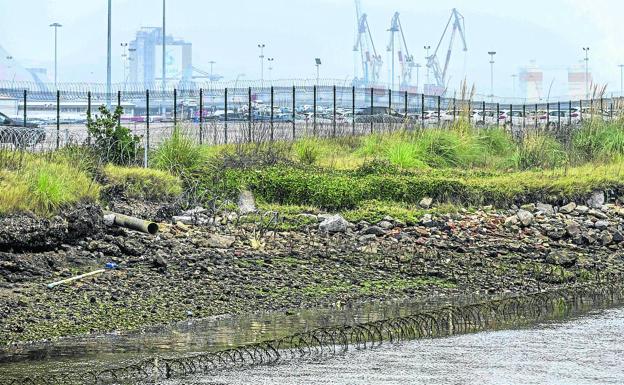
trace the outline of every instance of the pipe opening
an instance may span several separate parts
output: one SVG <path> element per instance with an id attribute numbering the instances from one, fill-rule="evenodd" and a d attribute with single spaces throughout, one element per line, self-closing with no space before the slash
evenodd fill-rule
<path id="1" fill-rule="evenodd" d="M 152 222 L 153 223 L 149 223 L 147 227 L 148 233 L 154 235 L 158 232 L 159 228 L 157 224 Z"/>

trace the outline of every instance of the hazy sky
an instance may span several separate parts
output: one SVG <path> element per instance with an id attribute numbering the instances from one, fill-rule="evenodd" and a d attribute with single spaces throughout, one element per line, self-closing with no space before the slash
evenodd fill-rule
<path id="1" fill-rule="evenodd" d="M 363 10 L 368 14 L 375 44 L 388 64 L 385 48 L 388 43 L 390 21 L 394 11 L 399 11 L 409 47 L 417 62 L 424 63 L 423 44 L 436 45 L 452 8 L 456 7 L 465 17 L 468 53 L 462 53 L 457 39 L 451 65 L 450 82 L 452 89 L 466 75 L 468 82 L 476 84 L 479 93 L 489 93 L 489 50 L 497 50 L 495 92 L 500 95 L 512 95 L 512 74 L 532 60 L 549 70 L 545 74 L 545 87 L 553 81 L 553 94 L 564 93 L 567 81 L 566 67 L 581 62 L 583 55 L 582 46 L 591 46 L 590 62 L 596 82 L 609 84 L 609 91 L 620 92 L 620 71 L 617 65 L 624 62 L 624 54 L 622 46 L 624 2 L 620 0 L 530 0 L 508 2 L 489 0 L 362 0 Z M 353 0 L 217 0 L 169 0 L 167 8 L 167 32 L 193 43 L 193 65 L 208 71 L 210 59 L 216 61 L 214 71 L 229 80 L 244 72 L 247 79 L 258 79 L 260 75 L 257 43 L 263 42 L 267 46 L 265 55 L 275 57 L 273 78 L 315 78 L 314 57 L 322 57 L 321 77 L 342 79 L 353 76 L 354 62 L 352 49 L 355 37 L 355 9 Z M 0 45 L 23 66 L 47 66 L 49 77 L 53 76 L 53 31 L 48 25 L 54 21 L 64 25 L 59 31 L 59 82 L 70 81 L 104 82 L 106 75 L 106 0 L 0 0 Z M 136 30 L 144 26 L 160 26 L 162 0 L 113 0 L 113 79 L 118 82 L 122 79 L 121 43 L 133 40 Z M 386 66 L 382 71 L 382 80 L 388 79 Z"/>

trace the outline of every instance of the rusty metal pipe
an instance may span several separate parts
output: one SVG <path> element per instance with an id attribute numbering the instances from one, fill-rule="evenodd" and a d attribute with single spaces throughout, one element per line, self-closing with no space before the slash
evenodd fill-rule
<path id="1" fill-rule="evenodd" d="M 105 216 L 109 215 L 113 217 L 113 223 L 118 226 L 127 228 L 135 230 L 154 235 L 158 232 L 159 228 L 158 224 L 138 218 L 125 215 L 108 211 L 104 211 Z"/>

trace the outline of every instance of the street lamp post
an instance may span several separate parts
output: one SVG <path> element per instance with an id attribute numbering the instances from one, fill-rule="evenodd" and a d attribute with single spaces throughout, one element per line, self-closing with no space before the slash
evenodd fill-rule
<path id="1" fill-rule="evenodd" d="M 260 54 L 259 56 L 261 68 L 261 86 L 263 85 L 264 77 L 264 48 L 267 46 L 263 43 L 257 45 L 260 50 Z"/>
<path id="2" fill-rule="evenodd" d="M 111 0 L 108 0 L 108 9 L 107 32 L 107 86 L 106 97 L 107 107 L 110 111 L 111 105 L 111 39 L 112 17 L 112 9 Z"/>
<path id="3" fill-rule="evenodd" d="M 624 64 L 620 64 L 619 66 L 620 70 L 620 97 L 624 97 Z"/>
<path id="4" fill-rule="evenodd" d="M 425 58 L 426 62 L 426 69 L 427 67 L 426 74 L 426 81 L 428 85 L 430 82 L 430 72 L 429 55 L 429 51 L 431 47 L 430 45 L 427 45 L 423 47 L 425 50 L 426 54 Z M 423 86 L 423 90 L 424 92 L 424 88 Z"/>
<path id="5" fill-rule="evenodd" d="M 54 83 L 55 89 L 59 90 L 58 89 L 57 84 L 58 75 L 57 77 L 58 70 L 57 61 L 57 34 L 58 28 L 63 26 L 60 24 L 55 22 L 55 23 L 49 25 L 49 26 L 54 28 Z"/>
<path id="6" fill-rule="evenodd" d="M 589 73 L 588 69 L 589 57 L 589 52 L 590 48 L 588 47 L 584 47 L 582 48 L 585 53 L 585 59 L 584 57 L 585 65 L 585 81 L 586 99 L 589 99 Z"/>
<path id="7" fill-rule="evenodd" d="M 269 63 L 269 68 L 268 66 L 269 74 L 269 83 L 273 84 L 272 83 L 272 73 L 273 67 L 272 65 L 274 61 L 274 58 L 270 57 L 266 59 Z"/>
<path id="8" fill-rule="evenodd" d="M 418 92 L 419 86 L 419 76 L 420 68 L 423 66 L 419 63 L 416 63 L 415 68 L 416 66 L 416 92 Z"/>
<path id="9" fill-rule="evenodd" d="M 493 102 L 494 96 L 494 66 L 495 60 L 494 62 L 494 57 L 497 53 L 494 51 L 490 51 L 489 50 L 488 55 L 490 55 L 490 83 L 490 94 L 491 102 Z"/>
<path id="10" fill-rule="evenodd" d="M 316 84 L 318 87 L 319 83 L 320 75 L 320 71 L 321 59 L 319 58 L 315 58 L 315 63 L 317 75 L 316 78 Z"/>

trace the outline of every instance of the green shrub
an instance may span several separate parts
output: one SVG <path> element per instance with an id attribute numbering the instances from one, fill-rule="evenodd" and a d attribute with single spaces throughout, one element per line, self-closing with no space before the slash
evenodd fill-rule
<path id="1" fill-rule="evenodd" d="M 399 169 L 396 165 L 385 159 L 374 158 L 374 159 L 366 161 L 355 171 L 359 175 L 382 174 L 394 174 L 399 173 Z"/>
<path id="2" fill-rule="evenodd" d="M 302 140 L 295 142 L 293 146 L 297 159 L 302 163 L 306 165 L 312 165 L 316 163 L 319 157 L 320 153 L 320 141 L 316 139 L 312 138 L 307 138 Z"/>
<path id="3" fill-rule="evenodd" d="M 87 128 L 94 146 L 103 164 L 104 163 L 113 163 L 119 165 L 128 165 L 136 162 L 140 138 L 132 133 L 128 128 L 122 126 L 118 123 L 123 110 L 119 105 L 112 114 L 104 105 L 99 107 L 100 115 L 96 115 L 95 119 L 88 117 Z"/>
<path id="4" fill-rule="evenodd" d="M 565 166 L 568 161 L 568 157 L 561 143 L 551 136 L 544 134 L 536 134 L 527 136 L 519 147 L 515 156 L 517 167 L 522 170 L 542 168 L 540 169 L 550 169 Z"/>
<path id="5" fill-rule="evenodd" d="M 399 141 L 389 144 L 386 150 L 386 157 L 388 158 L 389 162 L 401 168 L 422 168 L 427 166 L 419 157 L 419 149 L 416 143 L 408 141 Z"/>
<path id="6" fill-rule="evenodd" d="M 180 181 L 177 177 L 165 171 L 147 168 L 129 167 L 124 167 L 112 165 L 107 165 L 104 169 L 104 174 L 109 188 L 117 188 L 123 190 L 128 197 L 142 199 L 157 201 L 172 198 L 182 193 L 182 189 Z"/>
<path id="7" fill-rule="evenodd" d="M 610 123 L 600 121 L 596 121 L 585 123 L 579 131 L 575 133 L 572 139 L 572 147 L 576 156 L 578 161 L 611 161 L 615 158 L 619 158 L 624 156 L 624 121 L 618 120 Z"/>
<path id="8" fill-rule="evenodd" d="M 181 176 L 190 174 L 199 171 L 208 158 L 208 153 L 204 151 L 202 147 L 196 143 L 178 127 L 175 127 L 171 136 L 163 141 L 153 153 L 152 160 L 152 166 L 157 169 L 166 171 L 174 175 Z"/>

